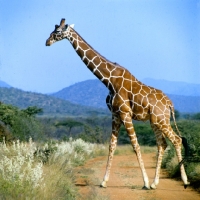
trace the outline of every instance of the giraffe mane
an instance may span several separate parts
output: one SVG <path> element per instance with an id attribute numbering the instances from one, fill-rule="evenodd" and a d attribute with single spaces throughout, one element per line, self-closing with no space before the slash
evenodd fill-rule
<path id="1" fill-rule="evenodd" d="M 89 47 L 90 48 L 97 54 L 104 59 L 109 63 L 113 65 L 116 65 L 121 68 L 126 69 L 120 65 L 116 62 L 113 62 L 108 59 L 104 56 L 103 56 L 89 44 L 85 41 L 86 40 L 82 38 L 78 32 L 74 30 L 75 33 L 86 43 Z M 126 70 L 128 71 L 127 68 Z"/>

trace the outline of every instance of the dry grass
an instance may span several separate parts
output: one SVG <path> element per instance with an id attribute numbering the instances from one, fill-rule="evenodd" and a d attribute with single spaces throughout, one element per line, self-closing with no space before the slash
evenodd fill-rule
<path id="1" fill-rule="evenodd" d="M 132 154 L 134 153 L 133 148 L 131 145 L 118 145 L 115 151 L 115 155 L 127 155 Z M 144 153 L 150 153 L 155 152 L 156 154 L 157 149 L 156 147 L 144 146 L 140 146 L 142 155 Z"/>
<path id="2" fill-rule="evenodd" d="M 39 199 L 49 200 L 50 199 L 63 199 L 74 200 L 78 195 L 77 190 L 75 187 L 73 170 L 74 166 L 82 165 L 89 158 L 94 156 L 101 155 L 104 151 L 104 146 L 86 143 L 78 138 L 77 140 L 71 140 L 68 142 L 54 142 L 50 144 L 40 144 L 40 151 L 36 149 L 37 145 L 33 143 L 27 144 L 18 142 L 17 145 L 5 146 L 5 144 L 1 144 L 0 153 L 1 158 L 0 167 L 0 199 Z M 21 176 L 25 173 L 22 169 L 31 169 L 26 171 L 25 176 Z M 49 152 L 50 155 L 46 156 L 45 152 Z M 40 164 L 40 168 L 36 167 Z M 28 180 L 27 177 L 31 177 Z M 45 163 L 41 163 L 45 161 Z"/>

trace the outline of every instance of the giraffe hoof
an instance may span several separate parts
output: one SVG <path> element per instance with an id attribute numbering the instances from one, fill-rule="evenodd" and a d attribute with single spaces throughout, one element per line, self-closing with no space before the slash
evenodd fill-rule
<path id="1" fill-rule="evenodd" d="M 188 184 L 184 184 L 184 188 L 186 189 L 189 184 L 190 186 L 190 182 L 186 183 Z"/>
<path id="2" fill-rule="evenodd" d="M 107 186 L 105 181 L 103 181 L 100 185 L 100 187 L 106 188 Z"/>
<path id="3" fill-rule="evenodd" d="M 150 188 L 146 186 L 143 186 L 142 190 L 150 190 Z"/>
<path id="4" fill-rule="evenodd" d="M 150 189 L 156 189 L 156 185 L 155 184 L 151 184 Z"/>

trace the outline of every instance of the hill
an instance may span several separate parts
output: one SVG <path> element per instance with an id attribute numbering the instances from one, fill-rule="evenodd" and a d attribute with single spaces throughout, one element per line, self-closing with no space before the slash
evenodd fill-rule
<path id="1" fill-rule="evenodd" d="M 96 79 L 92 80 L 87 80 L 82 82 L 76 83 L 57 92 L 52 94 L 51 95 L 55 97 L 67 100 L 71 102 L 72 102 L 83 105 L 89 105 L 94 107 L 105 108 L 106 106 L 106 100 L 105 100 L 107 96 L 109 91 L 108 90 L 102 83 L 100 80 Z"/>
<path id="2" fill-rule="evenodd" d="M 71 102 L 76 103 L 82 105 L 89 105 L 95 107 L 102 108 L 106 108 L 106 105 L 105 100 L 108 93 L 108 89 L 97 79 L 93 79 L 95 80 L 89 80 L 81 82 L 75 84 L 65 88 L 57 92 L 52 94 L 52 96 L 70 101 Z M 200 112 L 200 96 L 187 96 L 181 95 L 167 94 L 169 97 L 173 102 L 176 110 L 180 112 L 186 112 L 193 113 Z M 166 93 L 165 89 L 163 91 Z M 156 87 L 159 88 L 161 87 Z"/>
<path id="3" fill-rule="evenodd" d="M 163 80 L 158 80 L 150 78 L 146 78 L 142 80 L 143 83 L 150 86 L 161 89 L 164 93 L 169 94 L 179 95 L 188 96 L 200 96 L 200 84 L 194 84 L 182 82 L 171 81 Z"/>
<path id="4" fill-rule="evenodd" d="M 0 80 L 0 87 L 10 88 L 11 86 L 5 82 Z"/>
<path id="5" fill-rule="evenodd" d="M 18 89 L 12 88 L 6 88 L 0 87 L 0 101 L 4 103 L 13 105 L 18 107 L 22 109 L 26 108 L 30 106 L 36 106 L 43 109 L 45 115 L 57 115 L 78 116 L 85 116 L 93 114 L 101 114 L 103 115 L 108 114 L 108 109 L 94 108 L 87 106 L 78 105 L 74 103 L 54 97 L 47 95 L 36 93 L 30 92 L 26 92 Z"/>

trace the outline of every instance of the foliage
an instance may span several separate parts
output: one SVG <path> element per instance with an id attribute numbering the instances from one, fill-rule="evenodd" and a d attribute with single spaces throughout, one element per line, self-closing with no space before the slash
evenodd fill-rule
<path id="1" fill-rule="evenodd" d="M 40 121 L 43 125 L 43 130 L 45 135 L 49 138 L 53 138 L 62 139 L 67 141 L 70 137 L 76 138 L 80 138 L 87 142 L 96 143 L 102 143 L 106 142 L 110 139 L 111 129 L 111 117 L 103 116 L 96 116 L 94 117 L 90 117 L 82 118 L 84 117 L 70 118 L 68 117 L 64 118 L 60 118 L 56 117 L 52 118 L 48 118 L 40 117 Z M 61 125 L 63 124 L 66 125 L 66 126 Z"/>
<path id="2" fill-rule="evenodd" d="M 14 137 L 12 135 L 8 127 L 1 121 L 0 122 L 0 142 L 4 141 L 3 140 L 3 138 L 8 142 L 12 141 Z"/>
<path id="3" fill-rule="evenodd" d="M 22 140 L 28 140 L 29 137 L 31 137 L 35 139 L 38 139 L 42 137 L 42 128 L 40 124 L 37 119 L 33 117 L 34 113 L 30 114 L 29 112 L 31 108 L 29 106 L 28 108 L 24 110 L 20 110 L 20 109 L 12 105 L 0 104 L 0 121 L 2 122 L 2 126 L 7 127 L 4 129 L 9 129 L 10 133 L 12 136 L 12 138 L 14 138 Z M 2 135 L 1 142 L 3 138 L 5 136 L 7 140 L 6 134 L 4 135 Z M 34 109 L 41 110 L 39 109 L 35 107 Z"/>
<path id="4" fill-rule="evenodd" d="M 196 113 L 192 115 L 192 119 L 196 120 L 200 120 L 200 112 L 199 112 L 197 113 Z"/>
<path id="5" fill-rule="evenodd" d="M 179 111 L 175 109 L 174 114 L 175 112 L 175 118 L 177 121 L 180 117 L 180 112 Z"/>
<path id="6" fill-rule="evenodd" d="M 134 126 L 138 141 L 140 145 L 156 146 L 156 141 L 153 130 L 152 129 L 149 123 L 143 123 L 137 122 L 133 124 L 135 125 Z M 125 127 L 123 126 L 121 126 L 119 136 L 119 144 L 130 144 L 130 140 L 126 131 Z"/>
<path id="7" fill-rule="evenodd" d="M 34 190 L 35 188 L 37 191 L 37 188 L 42 186 L 43 167 L 42 163 L 36 162 L 35 163 L 34 156 L 35 146 L 31 139 L 30 139 L 29 143 L 21 143 L 20 144 L 19 139 L 10 146 L 6 146 L 5 141 L 4 142 L 0 144 L 1 148 L 0 159 L 0 175 L 1 179 L 0 183 L 1 187 L 0 188 L 1 194 L 6 194 L 11 193 L 13 198 L 18 196 L 22 193 L 23 193 L 24 188 L 30 187 Z M 28 190 L 29 192 L 32 190 Z"/>
<path id="8" fill-rule="evenodd" d="M 84 124 L 71 118 L 68 119 L 63 121 L 61 121 L 56 123 L 55 126 L 64 126 L 69 128 L 69 135 L 71 135 L 71 129 L 74 127 L 84 126 L 82 125 Z"/>
<path id="9" fill-rule="evenodd" d="M 200 178 L 199 174 L 200 170 L 200 164 L 199 166 L 200 160 L 200 145 L 199 147 L 200 141 L 200 122 L 197 120 L 182 120 L 177 122 L 178 127 L 181 132 L 182 136 L 183 136 L 188 140 L 189 148 L 189 156 L 182 155 L 185 159 L 184 165 L 185 163 L 186 172 L 190 181 L 193 186 L 197 187 L 197 184 L 200 191 L 199 182 L 200 184 Z M 169 142 L 169 147 L 165 154 L 162 165 L 162 167 L 167 169 L 168 172 L 171 177 L 176 177 L 180 175 L 177 159 L 173 145 Z"/>
<path id="10" fill-rule="evenodd" d="M 43 124 L 43 126 L 47 129 L 45 132 L 46 135 L 52 132 L 51 137 L 61 138 L 66 140 L 70 137 L 76 138 L 80 138 L 87 142 L 94 143 L 103 143 L 108 142 L 110 141 L 111 129 L 112 120 L 111 117 L 99 117 L 95 116 L 97 117 L 77 118 L 52 118 L 48 120 L 44 118 L 39 119 Z M 139 142 L 140 145 L 147 145 L 152 146 L 156 144 L 156 142 L 154 134 L 152 129 L 151 128 L 149 123 L 134 122 L 134 125 Z M 119 144 L 130 144 L 130 140 L 124 126 L 121 126 L 118 141 Z M 67 125 L 65 126 L 60 126 L 59 124 L 65 124 Z M 55 128 L 54 124 L 58 124 L 56 127 Z"/>
<path id="11" fill-rule="evenodd" d="M 17 141 L 10 145 L 6 145 L 5 142 L 0 143 L 0 199 L 68 199 L 72 200 L 77 198 L 77 193 L 73 183 L 74 176 L 72 168 L 83 164 L 87 158 L 95 156 L 97 154 L 99 149 L 104 149 L 103 145 L 99 146 L 94 144 L 87 143 L 80 139 L 74 140 L 71 139 L 67 142 L 52 141 L 47 143 L 43 143 L 36 145 L 30 138 L 29 143 L 24 143 Z M 40 157 L 42 152 L 48 151 L 50 151 L 47 161 L 43 162 L 44 156 Z"/>
<path id="12" fill-rule="evenodd" d="M 43 113 L 43 109 L 41 108 L 36 107 L 38 106 L 29 106 L 29 107 L 23 110 L 22 111 L 29 116 L 35 116 L 35 115 Z"/>
<path id="13" fill-rule="evenodd" d="M 92 128 L 89 126 L 85 125 L 84 128 L 84 132 L 79 134 L 78 136 L 77 134 L 77 137 L 82 139 L 87 142 L 94 143 L 103 143 L 102 135 L 102 131 L 100 127 L 98 126 L 97 126 L 93 128 Z"/>

